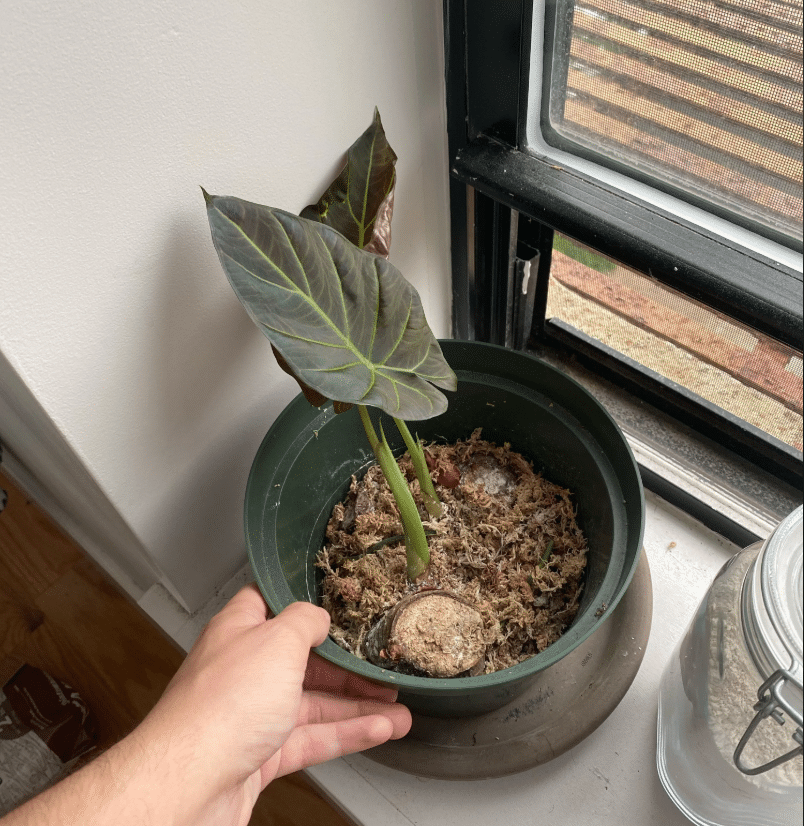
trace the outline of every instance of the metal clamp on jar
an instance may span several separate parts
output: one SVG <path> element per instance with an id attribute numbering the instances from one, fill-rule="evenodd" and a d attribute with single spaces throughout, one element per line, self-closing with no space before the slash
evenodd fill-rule
<path id="1" fill-rule="evenodd" d="M 778 670 L 760 688 L 758 694 L 759 700 L 754 706 L 756 714 L 737 746 L 734 755 L 735 765 L 744 773 L 748 775 L 760 774 L 786 762 L 802 753 L 802 714 L 783 698 L 782 690 L 788 681 L 801 693 L 802 689 L 801 680 L 785 670 Z M 793 741 L 799 745 L 788 752 L 757 767 L 751 768 L 742 761 L 743 752 L 753 733 L 761 722 L 769 716 L 780 725 L 785 725 L 784 711 L 798 725 L 792 736 Z"/>
<path id="2" fill-rule="evenodd" d="M 754 544 L 731 559 L 717 575 L 690 626 L 667 666 L 660 686 L 657 763 L 662 784 L 677 806 L 694 823 L 709 826 L 789 826 L 801 823 L 802 797 L 802 674 L 802 507 L 788 516 L 764 543 Z"/>

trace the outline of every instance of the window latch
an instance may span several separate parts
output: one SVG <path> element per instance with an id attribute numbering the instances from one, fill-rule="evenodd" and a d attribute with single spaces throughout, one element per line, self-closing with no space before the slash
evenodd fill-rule
<path id="1" fill-rule="evenodd" d="M 506 346 L 513 349 L 522 350 L 526 349 L 531 332 L 534 313 L 537 277 L 540 256 L 538 252 L 533 258 L 523 259 L 513 255 L 510 262 L 509 277 L 509 283 L 508 322 L 506 326 Z"/>

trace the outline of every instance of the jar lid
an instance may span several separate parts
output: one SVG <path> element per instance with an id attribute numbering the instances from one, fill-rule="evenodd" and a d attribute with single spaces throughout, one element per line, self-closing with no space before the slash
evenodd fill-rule
<path id="1" fill-rule="evenodd" d="M 761 571 L 761 590 L 768 616 L 779 639 L 793 661 L 793 672 L 800 675 L 802 666 L 804 619 L 802 589 L 804 585 L 804 572 L 802 534 L 802 524 L 804 509 L 800 506 L 782 521 L 770 537 L 764 550 Z"/>
<path id="2" fill-rule="evenodd" d="M 801 685 L 804 668 L 802 664 L 802 630 L 804 626 L 802 607 L 803 564 L 802 559 L 802 520 L 804 509 L 800 506 L 781 522 L 765 542 L 756 561 L 747 575 L 744 587 L 747 599 L 743 599 L 743 625 L 749 649 L 763 678 L 767 678 L 778 670 L 788 672 L 797 684 Z"/>

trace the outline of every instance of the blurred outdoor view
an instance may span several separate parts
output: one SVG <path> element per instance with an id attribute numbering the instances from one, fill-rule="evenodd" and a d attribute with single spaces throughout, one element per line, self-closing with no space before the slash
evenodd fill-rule
<path id="1" fill-rule="evenodd" d="M 735 322 L 645 276 L 556 233 L 546 317 L 556 317 L 799 450 L 802 450 L 802 353 Z"/>
<path id="2" fill-rule="evenodd" d="M 802 1 L 794 0 L 586 0 L 575 3 L 565 45 L 568 50 L 567 75 L 554 82 L 550 110 L 551 124 L 565 138 L 593 150 L 788 237 L 802 238 Z M 802 354 L 748 328 L 562 236 L 556 235 L 547 317 L 557 317 L 801 451 L 802 447 Z"/>

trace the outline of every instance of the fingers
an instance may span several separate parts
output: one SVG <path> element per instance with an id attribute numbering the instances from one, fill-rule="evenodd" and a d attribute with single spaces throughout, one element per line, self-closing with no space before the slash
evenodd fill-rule
<path id="1" fill-rule="evenodd" d="M 304 691 L 297 720 L 297 726 L 304 725 L 343 721 L 351 718 L 366 717 L 378 714 L 392 717 L 395 725 L 406 726 L 410 720 L 410 712 L 403 706 L 393 703 L 387 703 L 366 699 L 355 699 L 333 696 L 325 693 Z M 407 729 L 399 735 L 403 736 Z"/>
<path id="2" fill-rule="evenodd" d="M 402 737 L 410 729 L 410 715 L 403 706 L 394 705 L 387 707 L 391 713 L 371 715 L 332 723 L 312 724 L 296 728 L 282 747 L 281 755 L 275 776 L 280 776 L 348 754 L 357 752 L 380 745 L 390 739 Z"/>
<path id="3" fill-rule="evenodd" d="M 273 633 L 289 632 L 298 635 L 302 646 L 307 649 L 321 644 L 329 632 L 330 618 L 325 610 L 306 602 L 297 602 L 289 605 L 276 616 L 272 615 L 256 584 L 252 583 L 239 590 L 212 620 L 209 625 L 229 627 L 244 625 L 248 627 L 264 624 L 270 617 L 270 625 L 274 626 Z"/>
<path id="4" fill-rule="evenodd" d="M 329 632 L 330 624 L 330 616 L 324 609 L 306 602 L 295 602 L 283 609 L 270 623 L 273 632 L 284 631 L 298 635 L 302 644 L 307 650 L 321 644 L 326 638 Z"/>
<path id="5" fill-rule="evenodd" d="M 213 619 L 222 618 L 231 622 L 236 616 L 241 616 L 252 624 L 256 624 L 266 621 L 268 614 L 268 608 L 258 588 L 255 583 L 250 583 L 239 590 L 227 603 Z"/>
<path id="6" fill-rule="evenodd" d="M 358 675 L 350 673 L 313 653 L 309 657 L 304 684 L 305 689 L 311 691 L 323 691 L 340 696 L 371 699 L 387 703 L 395 702 L 398 693 L 396 689 L 379 685 Z"/>
<path id="7" fill-rule="evenodd" d="M 273 674 L 275 679 L 290 679 L 295 686 L 294 692 L 300 696 L 303 682 L 312 648 L 320 644 L 329 634 L 330 618 L 325 610 L 310 603 L 298 602 L 288 606 L 273 618 L 248 628 L 247 633 L 250 637 L 247 655 L 255 668 L 267 669 L 266 674 Z"/>

